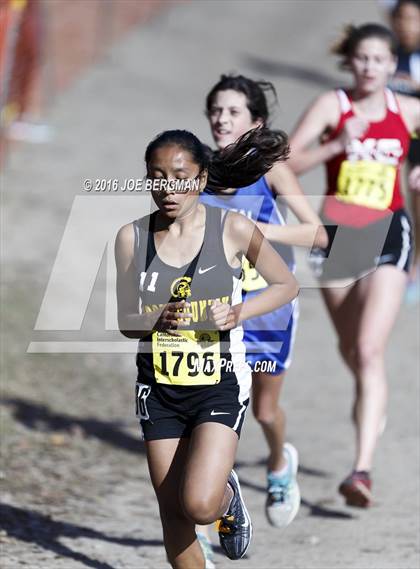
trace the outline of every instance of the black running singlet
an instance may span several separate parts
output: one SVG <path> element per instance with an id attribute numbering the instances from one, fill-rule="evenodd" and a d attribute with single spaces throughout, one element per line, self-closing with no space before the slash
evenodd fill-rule
<path id="1" fill-rule="evenodd" d="M 241 325 L 229 331 L 218 331 L 209 320 L 208 310 L 214 300 L 233 305 L 241 302 L 241 267 L 233 268 L 228 264 L 224 251 L 222 238 L 225 216 L 221 209 L 205 206 L 206 216 L 204 239 L 198 254 L 187 264 L 179 268 L 168 265 L 162 261 L 156 251 L 154 239 L 155 212 L 134 222 L 135 238 L 135 261 L 142 313 L 158 309 L 170 302 L 188 301 L 192 317 L 183 324 L 179 337 L 160 331 L 154 331 L 139 341 L 137 360 L 139 382 L 146 384 L 191 387 L 216 384 L 227 378 L 235 378 L 241 388 L 248 389 L 250 380 L 250 370 L 245 361 L 245 348 L 242 341 L 243 331 Z"/>

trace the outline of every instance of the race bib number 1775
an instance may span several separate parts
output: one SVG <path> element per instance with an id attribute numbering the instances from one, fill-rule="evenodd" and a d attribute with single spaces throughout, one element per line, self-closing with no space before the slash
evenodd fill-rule
<path id="1" fill-rule="evenodd" d="M 336 197 L 341 201 L 374 209 L 385 210 L 391 205 L 396 177 L 396 167 L 392 165 L 378 162 L 364 160 L 356 161 L 346 161 L 341 164 L 337 182 L 337 192 Z"/>

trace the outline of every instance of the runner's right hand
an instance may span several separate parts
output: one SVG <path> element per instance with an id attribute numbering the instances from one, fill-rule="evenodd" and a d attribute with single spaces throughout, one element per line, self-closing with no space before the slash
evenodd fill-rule
<path id="1" fill-rule="evenodd" d="M 188 311 L 191 305 L 184 300 L 179 302 L 171 302 L 164 306 L 158 319 L 154 327 L 154 330 L 167 332 L 172 335 L 181 335 L 176 330 L 180 327 L 185 326 L 192 317 L 192 314 Z"/>
<path id="2" fill-rule="evenodd" d="M 354 116 L 347 120 L 344 125 L 343 129 L 338 139 L 339 139 L 341 143 L 344 151 L 348 144 L 353 140 L 362 138 L 365 133 L 369 127 L 369 123 L 367 120 Z"/>

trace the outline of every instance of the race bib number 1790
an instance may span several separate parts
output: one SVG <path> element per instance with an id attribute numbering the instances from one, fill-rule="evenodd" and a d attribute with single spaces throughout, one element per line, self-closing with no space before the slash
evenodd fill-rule
<path id="1" fill-rule="evenodd" d="M 155 331 L 152 336 L 153 348 L 153 362 L 155 378 L 157 383 L 180 385 L 209 385 L 219 383 L 221 379 L 220 360 L 220 337 L 218 331 L 192 331 L 179 331 L 180 336 L 171 335 L 167 333 Z"/>

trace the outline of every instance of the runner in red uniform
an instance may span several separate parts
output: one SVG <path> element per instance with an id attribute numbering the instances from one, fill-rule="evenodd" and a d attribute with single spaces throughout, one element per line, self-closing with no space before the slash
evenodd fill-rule
<path id="1" fill-rule="evenodd" d="M 388 88 L 384 92 L 386 106 L 383 120 L 366 122 L 363 134 L 350 140 L 342 152 L 331 158 L 326 164 L 327 174 L 327 194 L 335 198 L 326 200 L 324 207 L 324 215 L 336 223 L 357 228 L 364 227 L 374 222 L 389 216 L 390 211 L 395 212 L 403 208 L 403 199 L 400 187 L 400 167 L 408 152 L 410 136 L 401 114 L 396 97 Z M 333 142 L 342 134 L 347 122 L 352 119 L 358 120 L 353 103 L 351 92 L 338 89 L 336 93 L 340 109 L 340 118 L 337 126 L 327 138 Z"/>
<path id="2" fill-rule="evenodd" d="M 411 230 L 400 190 L 400 167 L 408 151 L 410 132 L 420 130 L 420 102 L 414 98 L 394 94 L 386 88 L 388 79 L 396 69 L 396 47 L 393 35 L 387 28 L 376 24 L 368 24 L 358 27 L 350 26 L 334 51 L 342 57 L 342 65 L 353 73 L 354 83 L 352 89 L 331 91 L 320 96 L 305 113 L 291 137 L 292 155 L 290 164 L 297 174 L 325 162 L 327 173 L 327 193 L 321 214 L 330 237 L 329 248 L 313 251 L 314 268 L 322 284 L 322 293 L 338 336 L 340 353 L 355 377 L 355 397 L 353 416 L 356 428 L 356 455 L 352 472 L 338 487 L 349 505 L 367 507 L 372 503 L 370 471 L 375 447 L 385 419 L 387 392 L 384 356 L 386 345 L 397 315 L 407 280 L 411 245 Z"/>

